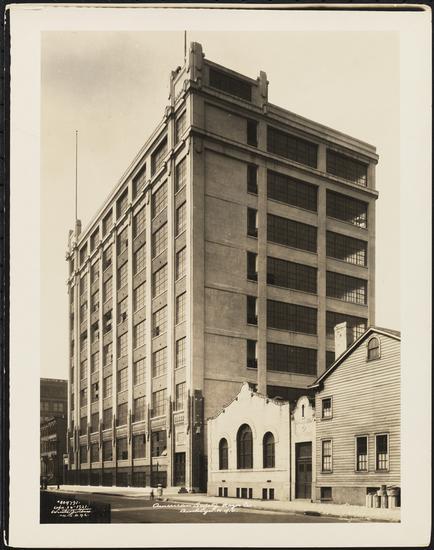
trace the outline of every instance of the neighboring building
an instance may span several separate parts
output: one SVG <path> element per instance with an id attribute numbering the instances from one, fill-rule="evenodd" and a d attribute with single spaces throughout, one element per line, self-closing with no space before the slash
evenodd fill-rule
<path id="1" fill-rule="evenodd" d="M 203 419 L 215 415 L 245 381 L 256 385 L 261 394 L 295 401 L 334 360 L 333 326 L 347 320 L 355 338 L 374 322 L 375 200 L 375 167 L 378 158 L 373 146 L 306 119 L 269 103 L 267 75 L 251 79 L 204 59 L 200 44 L 192 43 L 186 65 L 171 73 L 170 103 L 161 122 L 84 231 L 79 221 L 70 233 L 68 250 L 70 318 L 69 450 L 71 482 L 144 485 L 155 481 L 194 489 L 206 487 L 206 427 Z"/>
<path id="2" fill-rule="evenodd" d="M 245 383 L 236 397 L 215 417 L 208 420 L 208 495 L 244 498 L 287 500 L 290 498 L 290 482 L 289 478 L 290 460 L 289 432 L 290 428 L 290 405 L 286 401 L 270 398 L 255 392 Z"/>
<path id="3" fill-rule="evenodd" d="M 291 435 L 290 439 L 291 457 L 291 470 L 290 474 L 291 488 L 290 499 L 306 499 L 310 500 L 312 497 L 312 487 L 315 487 L 316 477 L 316 473 L 312 457 L 316 457 L 316 449 L 315 428 L 316 424 L 315 411 L 315 399 L 306 395 L 299 398 L 295 406 L 291 412 Z"/>
<path id="4" fill-rule="evenodd" d="M 365 505 L 366 495 L 379 489 L 383 485 L 390 487 L 400 487 L 400 407 L 400 332 L 371 327 L 345 351 L 346 328 L 344 324 L 336 327 L 337 338 L 342 344 L 342 348 L 337 350 L 338 358 L 331 368 L 320 377 L 313 386 L 316 391 L 316 485 L 314 500 Z"/>
<path id="5" fill-rule="evenodd" d="M 68 381 L 59 379 L 41 378 L 40 381 L 40 422 L 43 423 L 54 417 L 57 418 L 67 418 L 68 388 Z"/>
<path id="6" fill-rule="evenodd" d="M 66 417 L 53 417 L 40 424 L 40 443 L 41 465 L 41 479 L 45 480 L 47 484 L 60 484 L 64 483 L 64 475 L 63 456 L 66 450 Z"/>

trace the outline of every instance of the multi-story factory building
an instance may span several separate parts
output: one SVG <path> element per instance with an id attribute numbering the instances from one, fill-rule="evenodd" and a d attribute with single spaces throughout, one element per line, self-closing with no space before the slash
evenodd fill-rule
<path id="1" fill-rule="evenodd" d="M 146 485 L 158 483 L 195 488 L 206 485 L 205 419 L 215 414 L 238 393 L 242 382 L 256 383 L 259 393 L 291 399 L 301 396 L 334 358 L 334 325 L 346 320 L 356 337 L 374 322 L 375 200 L 375 168 L 378 158 L 373 146 L 311 121 L 269 103 L 266 73 L 253 80 L 205 59 L 200 44 L 192 43 L 184 66 L 171 73 L 170 103 L 163 119 L 85 230 L 77 223 L 69 238 L 70 364 L 68 445 L 70 478 L 81 483 Z"/>

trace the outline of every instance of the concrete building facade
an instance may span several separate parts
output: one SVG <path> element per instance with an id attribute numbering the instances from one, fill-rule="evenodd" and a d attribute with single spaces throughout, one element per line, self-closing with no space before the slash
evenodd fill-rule
<path id="1" fill-rule="evenodd" d="M 45 378 L 41 378 L 40 383 L 40 422 L 42 423 L 54 418 L 66 418 L 68 414 L 68 380 Z"/>
<path id="2" fill-rule="evenodd" d="M 346 320 L 355 338 L 374 322 L 375 283 L 375 168 L 378 158 L 373 146 L 311 121 L 269 103 L 267 75 L 251 79 L 205 59 L 200 44 L 191 43 L 185 66 L 171 73 L 170 102 L 163 119 L 84 231 L 79 221 L 69 237 L 70 363 L 68 442 L 70 478 L 82 483 L 139 484 L 160 483 L 194 489 L 206 487 L 206 425 L 203 419 L 215 415 L 229 398 L 236 396 L 243 381 L 255 384 L 259 393 L 291 400 L 301 396 L 334 359 L 333 327 Z"/>

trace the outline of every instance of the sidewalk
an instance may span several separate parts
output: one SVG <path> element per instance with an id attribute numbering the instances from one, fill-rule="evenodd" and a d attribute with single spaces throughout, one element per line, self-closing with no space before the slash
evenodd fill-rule
<path id="1" fill-rule="evenodd" d="M 312 515 L 320 515 L 343 518 L 366 519 L 377 521 L 394 522 L 400 522 L 400 508 L 392 509 L 382 509 L 344 504 L 320 503 L 314 503 L 307 501 L 264 501 L 254 499 L 250 500 L 235 498 L 207 496 L 201 493 L 178 493 L 179 487 L 163 488 L 163 499 L 169 498 L 178 502 L 184 502 L 214 505 L 236 505 L 248 508 L 261 510 Z M 149 498 L 152 488 L 122 487 L 85 486 L 61 485 L 59 490 L 54 486 L 47 488 L 51 491 L 62 493 L 63 492 L 99 494 L 109 494 L 120 496 Z M 154 487 L 154 494 L 156 497 L 156 491 Z"/>

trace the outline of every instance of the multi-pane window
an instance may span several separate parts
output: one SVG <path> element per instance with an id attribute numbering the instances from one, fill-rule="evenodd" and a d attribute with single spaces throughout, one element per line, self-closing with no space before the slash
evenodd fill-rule
<path id="1" fill-rule="evenodd" d="M 91 251 L 94 251 L 97 246 L 99 242 L 99 229 L 97 228 L 93 233 L 91 236 L 90 241 L 90 247 Z"/>
<path id="2" fill-rule="evenodd" d="M 127 320 L 128 302 L 128 297 L 125 297 L 118 305 L 118 323 L 121 323 Z"/>
<path id="3" fill-rule="evenodd" d="M 175 390 L 175 410 L 182 410 L 184 407 L 185 398 L 186 394 L 186 386 L 185 381 L 181 383 L 177 384 Z"/>
<path id="4" fill-rule="evenodd" d="M 166 397 L 167 389 L 163 389 L 152 393 L 152 416 L 154 417 L 164 415 L 166 411 L 166 404 L 167 402 Z"/>
<path id="5" fill-rule="evenodd" d="M 118 270 L 118 276 L 117 280 L 118 288 L 119 289 L 126 285 L 128 281 L 128 263 L 124 263 Z"/>
<path id="6" fill-rule="evenodd" d="M 253 438 L 251 428 L 247 424 L 243 424 L 239 429 L 237 435 L 237 469 L 249 469 L 253 468 Z"/>
<path id="7" fill-rule="evenodd" d="M 176 209 L 175 222 L 175 231 L 176 235 L 178 235 L 184 231 L 186 227 L 186 202 L 184 202 Z"/>
<path id="8" fill-rule="evenodd" d="M 257 254 L 252 252 L 247 251 L 247 279 L 253 281 L 257 281 L 258 274 L 257 269 Z"/>
<path id="9" fill-rule="evenodd" d="M 138 236 L 141 232 L 145 230 L 146 224 L 146 220 L 145 207 L 143 207 L 134 215 L 133 220 L 133 233 L 134 237 Z"/>
<path id="10" fill-rule="evenodd" d="M 103 379 L 103 396 L 104 398 L 109 397 L 112 395 L 112 375 L 109 375 Z"/>
<path id="11" fill-rule="evenodd" d="M 187 126 L 187 120 L 186 111 L 185 111 L 176 119 L 175 124 L 175 143 L 178 143 L 184 133 Z"/>
<path id="12" fill-rule="evenodd" d="M 165 137 L 157 147 L 151 157 L 151 171 L 152 175 L 159 171 L 163 164 L 167 151 L 167 138 Z"/>
<path id="13" fill-rule="evenodd" d="M 257 368 L 257 342 L 254 340 L 247 340 L 247 368 Z"/>
<path id="14" fill-rule="evenodd" d="M 332 399 L 330 398 L 325 398 L 321 400 L 321 415 L 323 419 L 331 418 L 332 416 Z"/>
<path id="15" fill-rule="evenodd" d="M 247 235 L 254 237 L 258 237 L 258 221 L 257 210 L 252 208 L 248 208 L 247 211 Z"/>
<path id="16" fill-rule="evenodd" d="M 334 330 L 335 326 L 346 321 L 347 325 L 347 329 L 351 336 L 349 344 L 350 344 L 359 337 L 366 331 L 367 323 L 367 319 L 343 314 L 335 312 L 327 311 L 326 314 L 326 331 L 327 337 L 334 337 Z"/>
<path id="17" fill-rule="evenodd" d="M 119 358 L 123 357 L 127 355 L 128 347 L 128 333 L 125 333 L 118 337 L 117 346 L 117 355 Z"/>
<path id="18" fill-rule="evenodd" d="M 267 150 L 272 153 L 279 155 L 302 164 L 316 168 L 317 166 L 317 157 L 318 147 L 317 145 L 306 140 L 283 132 L 277 129 L 267 126 Z"/>
<path id="19" fill-rule="evenodd" d="M 346 222 L 359 227 L 366 228 L 367 226 L 367 222 L 368 204 L 364 202 L 342 194 L 331 191 L 327 191 L 327 204 L 326 208 L 327 216 Z"/>
<path id="20" fill-rule="evenodd" d="M 105 281 L 103 287 L 103 289 L 104 303 L 112 299 L 112 277 L 111 277 Z"/>
<path id="21" fill-rule="evenodd" d="M 133 196 L 136 197 L 140 195 L 144 188 L 146 183 L 146 165 L 144 165 L 140 170 L 133 180 Z"/>
<path id="22" fill-rule="evenodd" d="M 87 276 L 85 275 L 83 275 L 80 280 L 80 295 L 82 295 L 86 292 L 87 288 Z"/>
<path id="23" fill-rule="evenodd" d="M 87 376 L 87 360 L 83 360 L 80 365 L 80 378 L 81 380 L 86 378 Z"/>
<path id="24" fill-rule="evenodd" d="M 223 470 L 228 469 L 228 443 L 226 439 L 222 438 L 219 443 L 219 470 Z"/>
<path id="25" fill-rule="evenodd" d="M 112 412 L 112 407 L 103 410 L 103 429 L 110 429 L 112 426 L 112 419 L 113 421 Z"/>
<path id="26" fill-rule="evenodd" d="M 99 427 L 99 416 L 98 412 L 91 414 L 91 432 L 94 433 L 98 431 Z"/>
<path id="27" fill-rule="evenodd" d="M 120 218 L 126 211 L 128 204 L 128 190 L 126 189 L 117 201 L 117 217 Z"/>
<path id="28" fill-rule="evenodd" d="M 330 366 L 334 363 L 335 359 L 335 352 L 333 351 L 326 351 L 326 369 L 330 368 Z"/>
<path id="29" fill-rule="evenodd" d="M 86 463 L 88 459 L 88 452 L 87 445 L 80 445 L 80 463 Z"/>
<path id="30" fill-rule="evenodd" d="M 267 325 L 272 328 L 294 332 L 298 332 L 310 334 L 317 334 L 317 309 L 283 302 L 267 300 Z"/>
<path id="31" fill-rule="evenodd" d="M 134 399 L 133 404 L 133 422 L 136 422 L 141 421 L 145 419 L 145 397 L 143 396 L 138 398 Z"/>
<path id="32" fill-rule="evenodd" d="M 209 85 L 214 88 L 247 101 L 252 101 L 252 87 L 250 83 L 241 79 L 214 68 L 210 68 L 209 75 Z"/>
<path id="33" fill-rule="evenodd" d="M 363 266 L 367 266 L 367 242 L 362 240 L 357 239 L 332 232 L 327 231 L 326 242 L 326 252 L 327 256 L 350 263 Z"/>
<path id="34" fill-rule="evenodd" d="M 96 382 L 91 385 L 91 402 L 93 403 L 97 401 L 98 401 L 99 397 L 99 384 L 100 383 Z"/>
<path id="35" fill-rule="evenodd" d="M 309 348 L 273 343 L 268 342 L 267 345 L 267 370 L 284 372 L 307 375 L 316 375 L 317 371 L 317 350 Z"/>
<path id="36" fill-rule="evenodd" d="M 335 298 L 349 302 L 360 304 L 366 304 L 367 298 L 367 281 L 365 280 L 338 273 L 327 271 L 326 278 L 326 296 Z"/>
<path id="37" fill-rule="evenodd" d="M 98 462 L 99 460 L 99 444 L 97 443 L 92 443 L 90 447 L 91 461 L 92 462 Z"/>
<path id="38" fill-rule="evenodd" d="M 153 274 L 153 297 L 157 296 L 163 292 L 167 289 L 167 264 L 162 267 Z"/>
<path id="39" fill-rule="evenodd" d="M 273 285 L 313 293 L 317 293 L 317 269 L 312 267 L 271 257 L 267 257 L 267 283 Z"/>
<path id="40" fill-rule="evenodd" d="M 123 368 L 117 372 L 117 390 L 118 392 L 122 391 L 127 390 L 128 386 L 128 370 L 127 368 Z"/>
<path id="41" fill-rule="evenodd" d="M 99 323 L 98 321 L 92 325 L 91 328 L 91 339 L 92 343 L 96 343 L 99 339 Z"/>
<path id="42" fill-rule="evenodd" d="M 329 149 L 327 150 L 326 167 L 327 172 L 336 176 L 340 177 L 358 185 L 366 187 L 367 185 L 367 177 L 368 165 L 351 158 L 347 156 Z"/>
<path id="43" fill-rule="evenodd" d="M 248 294 L 247 299 L 247 323 L 257 325 L 257 298 L 254 296 L 249 296 Z"/>
<path id="44" fill-rule="evenodd" d="M 126 226 L 119 234 L 117 237 L 117 253 L 118 255 L 128 248 L 128 229 Z"/>
<path id="45" fill-rule="evenodd" d="M 175 367 L 176 369 L 185 367 L 186 365 L 186 339 L 185 337 L 176 341 L 176 346 Z"/>
<path id="46" fill-rule="evenodd" d="M 142 384 L 145 383 L 145 360 L 144 358 L 139 360 L 134 363 L 134 371 L 133 369 L 134 377 L 134 385 Z"/>
<path id="47" fill-rule="evenodd" d="M 152 234 L 152 256 L 155 257 L 165 250 L 167 247 L 167 224 L 165 224 Z"/>
<path id="48" fill-rule="evenodd" d="M 83 416 L 81 417 L 80 418 L 80 435 L 85 435 L 87 432 L 87 425 L 88 427 L 87 420 L 87 416 Z"/>
<path id="49" fill-rule="evenodd" d="M 317 248 L 317 228 L 313 226 L 278 216 L 267 214 L 267 240 L 279 244 L 312 252 L 316 252 Z"/>
<path id="50" fill-rule="evenodd" d="M 175 312 L 175 320 L 176 324 L 178 324 L 184 321 L 185 321 L 186 309 L 186 293 L 182 293 L 176 297 Z"/>
<path id="51" fill-rule="evenodd" d="M 143 321 L 134 326 L 134 348 L 142 347 L 145 343 L 145 321 Z"/>
<path id="52" fill-rule="evenodd" d="M 182 161 L 177 164 L 175 171 L 175 193 L 179 191 L 186 184 L 187 180 L 187 165 L 185 157 Z"/>
<path id="53" fill-rule="evenodd" d="M 151 453 L 153 457 L 161 456 L 166 449 L 167 445 L 167 435 L 165 430 L 160 430 L 151 433 Z"/>
<path id="54" fill-rule="evenodd" d="M 111 461 L 113 458 L 112 440 L 107 440 L 109 441 L 103 441 L 103 460 L 106 461 Z"/>
<path id="55" fill-rule="evenodd" d="M 154 217 L 160 212 L 167 206 L 167 185 L 165 181 L 152 195 L 152 216 Z"/>
<path id="56" fill-rule="evenodd" d="M 98 290 L 92 295 L 91 296 L 91 312 L 94 312 L 98 310 L 99 308 L 99 290 Z"/>
<path id="57" fill-rule="evenodd" d="M 176 253 L 175 270 L 175 275 L 176 279 L 180 279 L 182 277 L 186 274 L 186 247 L 184 247 Z"/>
<path id="58" fill-rule="evenodd" d="M 322 460 L 321 465 L 322 463 L 322 471 L 325 472 L 331 472 L 332 470 L 332 441 L 330 440 L 322 440 L 322 448 L 321 446 L 322 454 Z"/>
<path id="59" fill-rule="evenodd" d="M 110 310 L 106 312 L 103 317 L 103 330 L 104 334 L 105 334 L 111 331 L 112 327 L 112 310 Z"/>
<path id="60" fill-rule="evenodd" d="M 263 438 L 263 468 L 275 468 L 275 440 L 273 435 L 271 432 L 267 432 Z"/>
<path id="61" fill-rule="evenodd" d="M 154 337 L 166 332 L 167 328 L 167 307 L 165 306 L 153 313 L 153 335 Z"/>
<path id="62" fill-rule="evenodd" d="M 112 363 L 112 359 L 113 349 L 112 344 L 111 342 L 103 346 L 103 365 L 106 366 Z"/>
<path id="63" fill-rule="evenodd" d="M 100 263 L 96 262 L 91 265 L 90 272 L 91 284 L 95 282 L 99 277 L 99 264 Z"/>
<path id="64" fill-rule="evenodd" d="M 80 336 L 80 349 L 81 353 L 85 353 L 87 350 L 87 346 L 88 342 L 87 337 L 87 331 Z"/>
<path id="65" fill-rule="evenodd" d="M 389 451 L 388 449 L 389 445 L 388 438 L 388 434 L 379 434 L 375 436 L 376 450 L 376 470 L 388 470 L 389 466 Z"/>
<path id="66" fill-rule="evenodd" d="M 103 219 L 102 225 L 103 235 L 104 236 L 107 234 L 112 225 L 113 221 L 112 211 L 110 210 Z"/>
<path id="67" fill-rule="evenodd" d="M 87 405 L 88 401 L 88 389 L 86 388 L 84 388 L 80 390 L 80 407 Z"/>
<path id="68" fill-rule="evenodd" d="M 123 403 L 118 405 L 117 410 L 117 426 L 119 426 L 127 424 L 128 416 L 128 405 L 127 403 Z"/>
<path id="69" fill-rule="evenodd" d="M 258 125 L 257 121 L 249 119 L 247 119 L 246 122 L 246 132 L 247 144 L 253 146 L 253 147 L 257 147 L 258 143 L 257 138 L 257 129 Z"/>
<path id="70" fill-rule="evenodd" d="M 82 303 L 80 307 L 80 319 L 82 323 L 85 319 L 86 319 L 88 307 L 88 305 L 87 301 L 83 303 Z"/>
<path id="71" fill-rule="evenodd" d="M 267 171 L 267 197 L 290 205 L 316 212 L 317 210 L 317 187 L 311 184 L 297 180 L 291 177 L 271 171 Z"/>
<path id="72" fill-rule="evenodd" d="M 80 264 L 83 264 L 86 258 L 87 254 L 87 244 L 86 244 L 81 248 L 80 253 Z"/>
<path id="73" fill-rule="evenodd" d="M 118 438 L 116 442 L 117 459 L 120 460 L 127 460 L 128 458 L 128 445 L 127 438 L 123 437 L 125 438 Z"/>
<path id="74" fill-rule="evenodd" d="M 144 245 L 138 249 L 134 252 L 133 262 L 134 268 L 134 274 L 136 274 L 143 270 L 146 266 L 146 254 L 145 247 Z"/>
<path id="75" fill-rule="evenodd" d="M 132 439 L 132 450 L 133 458 L 144 458 L 145 456 L 145 434 L 137 434 L 139 435 L 134 435 Z"/>
<path id="76" fill-rule="evenodd" d="M 112 263 L 112 247 L 110 244 L 103 252 L 103 270 L 107 269 Z"/>
<path id="77" fill-rule="evenodd" d="M 256 165 L 248 164 L 247 167 L 247 191 L 250 193 L 257 194 L 258 192 L 257 175 L 257 167 Z"/>
<path id="78" fill-rule="evenodd" d="M 144 307 L 145 305 L 146 298 L 146 294 L 145 283 L 143 283 L 136 288 L 133 295 L 134 297 L 134 310 L 136 311 Z"/>
<path id="79" fill-rule="evenodd" d="M 165 373 L 167 369 L 167 348 L 165 347 L 153 353 L 152 358 L 152 376 L 154 377 L 159 376 Z"/>
<path id="80" fill-rule="evenodd" d="M 373 337 L 368 341 L 367 348 L 367 359 L 370 360 L 378 359 L 380 356 L 380 346 L 379 339 L 375 337 Z"/>
<path id="81" fill-rule="evenodd" d="M 357 436 L 356 439 L 356 471 L 368 471 L 368 440 L 367 436 Z"/>

